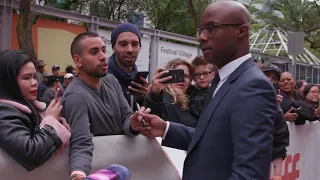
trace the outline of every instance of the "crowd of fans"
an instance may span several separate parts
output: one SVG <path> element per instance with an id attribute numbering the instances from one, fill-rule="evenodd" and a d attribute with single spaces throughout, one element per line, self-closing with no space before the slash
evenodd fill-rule
<path id="1" fill-rule="evenodd" d="M 70 143 L 70 174 L 74 180 L 83 178 L 90 173 L 93 146 L 92 136 L 123 134 L 134 136 L 141 132 L 140 125 L 133 121 L 132 113 L 138 109 L 135 103 L 145 106 L 139 110 L 157 115 L 164 120 L 183 124 L 189 127 L 196 127 L 201 114 L 204 109 L 207 96 L 212 80 L 219 71 L 217 67 L 210 64 L 201 56 L 197 56 L 190 62 L 183 59 L 174 59 L 168 62 L 165 67 L 159 67 L 154 75 L 150 74 L 152 81 L 148 83 L 145 78 L 140 77 L 142 84 L 132 82 L 139 71 L 135 65 L 141 46 L 141 33 L 133 24 L 123 23 L 112 32 L 111 40 L 114 53 L 108 59 L 105 53 L 106 49 L 103 41 L 97 34 L 90 32 L 83 33 L 77 36 L 71 46 L 71 55 L 77 67 L 68 66 L 62 74 L 59 65 L 55 65 L 51 68 L 52 74 L 45 73 L 46 63 L 42 60 L 37 60 L 35 64 L 24 52 L 15 50 L 7 50 L 0 53 L 0 128 L 0 143 L 6 146 L 1 146 L 12 157 L 29 171 L 41 165 L 50 158 L 55 151 L 62 149 Z M 307 121 L 315 121 L 319 119 L 320 115 L 319 101 L 320 97 L 318 85 L 295 80 L 290 72 L 281 72 L 277 66 L 268 63 L 259 67 L 275 86 L 279 105 L 277 119 L 274 130 L 273 159 L 276 174 L 281 174 L 282 162 L 286 155 L 286 148 L 289 144 L 289 134 L 286 121 L 298 125 L 302 125 Z M 184 73 L 184 82 L 174 83 L 165 83 L 169 78 L 162 78 L 170 69 L 182 69 Z M 59 87 L 63 94 L 61 101 L 57 94 Z"/>

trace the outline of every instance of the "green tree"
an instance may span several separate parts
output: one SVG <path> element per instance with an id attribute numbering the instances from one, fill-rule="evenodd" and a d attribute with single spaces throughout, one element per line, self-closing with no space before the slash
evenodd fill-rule
<path id="1" fill-rule="evenodd" d="M 271 4 L 271 8 L 275 11 L 264 13 L 260 16 L 269 24 L 275 27 L 279 27 L 287 31 L 301 31 L 305 32 L 305 39 L 308 43 L 310 48 L 315 50 L 320 51 L 320 8 L 320 4 L 318 0 L 278 0 Z"/>
<path id="2" fill-rule="evenodd" d="M 35 18 L 35 13 L 31 10 L 31 6 L 34 1 L 30 0 L 23 0 L 25 1 L 20 1 L 19 10 L 19 15 L 18 22 L 16 27 L 18 43 L 19 44 L 19 48 L 28 54 L 31 59 L 36 60 L 37 56 L 35 52 L 34 47 L 32 40 L 32 25 L 34 24 Z"/>
<path id="3" fill-rule="evenodd" d="M 128 16 L 132 15 L 130 13 L 134 12 L 139 8 L 141 0 L 92 0 L 88 3 L 90 3 L 90 13 L 98 17 L 101 17 L 117 21 L 127 20 Z"/>
<path id="4" fill-rule="evenodd" d="M 202 12 L 208 5 L 211 1 L 209 0 L 177 0 L 173 1 L 169 0 L 150 0 L 149 1 L 145 1 L 141 4 L 140 10 L 145 12 L 153 24 L 155 29 L 157 29 L 171 32 L 185 35 L 190 36 L 196 36 L 196 29 L 199 24 L 200 17 Z"/>

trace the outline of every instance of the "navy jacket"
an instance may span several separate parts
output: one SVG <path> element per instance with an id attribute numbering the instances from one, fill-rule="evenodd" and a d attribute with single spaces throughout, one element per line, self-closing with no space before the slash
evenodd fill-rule
<path id="1" fill-rule="evenodd" d="M 184 150 L 187 150 L 187 156 L 184 163 L 183 180 L 193 180 L 197 179 L 206 180 L 267 180 L 269 175 L 270 164 L 272 157 L 272 151 L 274 120 L 276 119 L 277 107 L 276 93 L 272 85 L 259 68 L 255 66 L 254 62 L 250 59 L 241 64 L 228 78 L 220 88 L 202 113 L 198 122 L 196 129 L 179 124 L 171 123 L 166 136 L 162 143 L 167 146 Z"/>

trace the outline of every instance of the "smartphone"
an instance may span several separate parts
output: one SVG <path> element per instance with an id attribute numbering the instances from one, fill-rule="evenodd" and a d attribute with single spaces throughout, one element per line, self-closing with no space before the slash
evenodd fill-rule
<path id="1" fill-rule="evenodd" d="M 294 108 L 291 112 L 292 113 L 299 113 L 299 111 L 303 108 L 299 107 L 298 108 Z"/>
<path id="2" fill-rule="evenodd" d="M 56 101 L 60 98 L 62 97 L 62 92 L 61 88 L 58 88 L 56 94 L 55 99 Z"/>
<path id="3" fill-rule="evenodd" d="M 296 103 L 292 103 L 291 106 L 292 108 L 293 106 L 293 111 L 292 109 L 291 113 L 299 113 L 300 110 L 302 110 L 302 106 L 301 108 L 300 106 L 295 104 Z"/>
<path id="4" fill-rule="evenodd" d="M 140 71 L 142 72 L 137 72 L 136 77 L 135 75 L 134 82 L 135 82 L 139 84 L 144 85 L 144 82 L 139 78 L 141 77 L 145 79 L 146 79 L 149 74 L 149 72 L 147 71 Z M 138 89 L 138 87 L 137 87 L 133 84 L 131 82 L 130 86 L 133 88 Z M 133 91 L 129 91 L 131 95 L 132 93 L 133 95 L 137 93 Z"/>
<path id="5" fill-rule="evenodd" d="M 135 77 L 134 82 L 135 82 L 142 85 L 144 84 L 143 81 L 139 78 L 142 77 L 145 79 L 146 79 L 149 74 L 149 72 L 147 71 L 140 71 L 142 72 L 138 72 Z"/>
<path id="6" fill-rule="evenodd" d="M 184 70 L 182 69 L 170 69 L 168 70 L 169 72 L 161 77 L 162 78 L 169 77 L 167 76 L 171 76 L 173 77 L 169 80 L 164 82 L 165 83 L 175 83 L 184 82 Z"/>

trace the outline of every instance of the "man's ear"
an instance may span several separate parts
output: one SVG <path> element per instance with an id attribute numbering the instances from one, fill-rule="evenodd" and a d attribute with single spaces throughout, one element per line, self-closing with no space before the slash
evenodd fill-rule
<path id="1" fill-rule="evenodd" d="M 238 31 L 239 31 L 238 37 L 242 39 L 248 37 L 249 35 L 249 29 L 248 25 L 244 24 L 240 26 Z"/>
<path id="2" fill-rule="evenodd" d="M 78 54 L 74 54 L 72 57 L 75 64 L 78 68 L 81 67 L 82 67 L 82 62 L 81 58 Z"/>
<path id="3" fill-rule="evenodd" d="M 115 52 L 115 46 L 112 48 L 113 52 Z"/>

